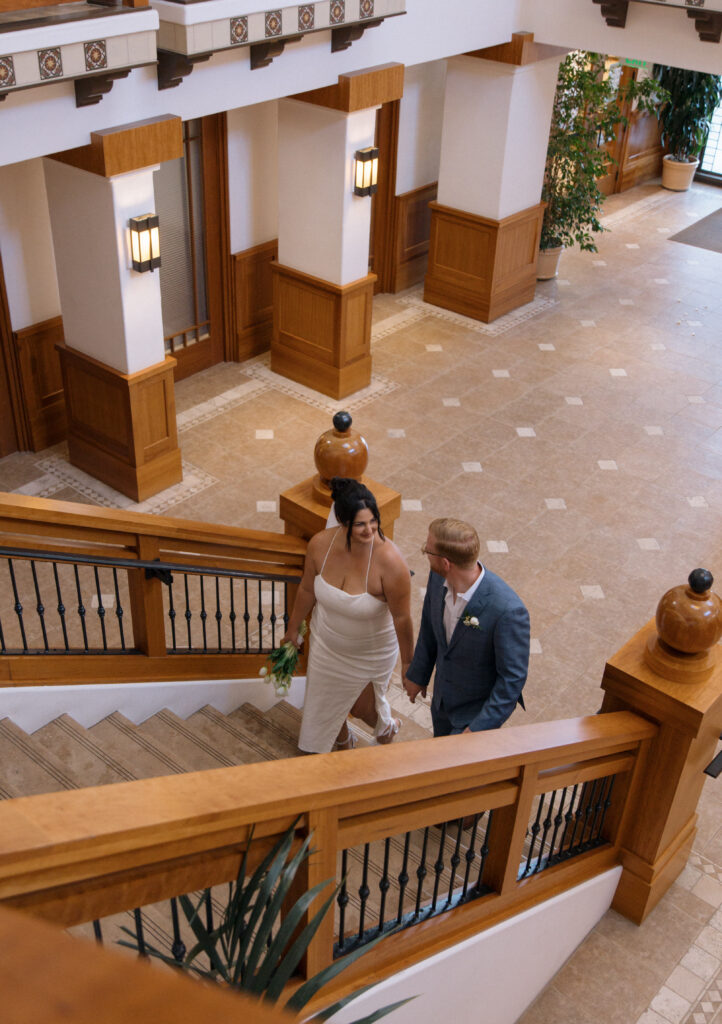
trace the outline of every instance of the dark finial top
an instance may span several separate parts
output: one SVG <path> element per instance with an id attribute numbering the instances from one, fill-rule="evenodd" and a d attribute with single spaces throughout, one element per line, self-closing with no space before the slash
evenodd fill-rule
<path id="1" fill-rule="evenodd" d="M 352 416 L 346 411 L 338 411 L 333 418 L 333 425 L 336 430 L 342 433 L 348 431 L 352 423 Z"/>
<path id="2" fill-rule="evenodd" d="M 703 568 L 696 568 L 689 574 L 688 581 L 690 588 L 697 594 L 702 594 L 710 590 L 713 583 L 713 577 L 710 571 Z"/>

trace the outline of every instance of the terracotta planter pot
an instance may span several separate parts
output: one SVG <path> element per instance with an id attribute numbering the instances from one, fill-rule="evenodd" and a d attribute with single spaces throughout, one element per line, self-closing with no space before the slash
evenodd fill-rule
<path id="1" fill-rule="evenodd" d="M 564 245 L 552 248 L 539 250 L 537 265 L 537 280 L 543 280 L 552 279 L 557 275 L 559 259 L 564 248 Z"/>
<path id="2" fill-rule="evenodd" d="M 673 191 L 685 191 L 689 189 L 699 162 L 698 160 L 683 162 L 675 161 L 670 154 L 664 156 L 663 160 L 662 183 L 663 187 Z"/>

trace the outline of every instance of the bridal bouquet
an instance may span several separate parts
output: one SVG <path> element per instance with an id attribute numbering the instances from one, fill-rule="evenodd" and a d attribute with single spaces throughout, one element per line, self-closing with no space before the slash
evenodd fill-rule
<path id="1" fill-rule="evenodd" d="M 265 678 L 265 682 L 272 682 L 278 695 L 284 697 L 288 694 L 292 679 L 299 657 L 299 651 L 293 643 L 287 641 L 279 647 L 272 650 L 267 659 L 267 665 L 260 669 L 259 675 Z M 300 624 L 299 639 L 303 639 L 308 629 L 305 621 Z"/>

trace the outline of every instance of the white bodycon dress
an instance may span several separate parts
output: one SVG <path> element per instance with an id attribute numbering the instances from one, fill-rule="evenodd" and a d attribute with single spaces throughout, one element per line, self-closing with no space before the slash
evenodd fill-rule
<path id="1" fill-rule="evenodd" d="M 375 734 L 385 731 L 394 723 L 385 693 L 398 656 L 398 645 L 391 614 L 387 604 L 369 593 L 350 594 L 329 584 L 322 575 L 334 537 L 321 569 L 314 582 L 315 605 L 311 621 L 311 639 L 308 662 L 306 692 L 298 747 L 305 752 L 329 752 L 353 704 L 369 681 L 374 684 L 376 708 L 379 718 Z M 373 545 L 369 557 L 369 568 L 373 549 Z"/>

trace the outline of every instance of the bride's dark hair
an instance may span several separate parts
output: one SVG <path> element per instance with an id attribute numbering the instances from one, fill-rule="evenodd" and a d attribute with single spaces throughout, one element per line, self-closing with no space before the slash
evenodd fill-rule
<path id="1" fill-rule="evenodd" d="M 381 527 L 379 511 L 376 500 L 372 492 L 364 485 L 355 479 L 335 477 L 331 479 L 331 489 L 336 517 L 341 525 L 346 528 L 346 545 L 350 549 L 353 524 L 357 513 L 363 509 L 370 509 L 378 525 L 378 536 L 383 540 L 385 539 Z"/>

